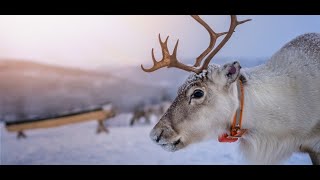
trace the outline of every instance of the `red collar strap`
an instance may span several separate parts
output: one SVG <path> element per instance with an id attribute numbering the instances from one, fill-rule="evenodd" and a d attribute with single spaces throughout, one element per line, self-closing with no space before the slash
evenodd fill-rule
<path id="1" fill-rule="evenodd" d="M 244 97 L 243 84 L 241 80 L 238 80 L 237 82 L 238 98 L 239 96 L 240 105 L 236 112 L 234 116 L 232 125 L 230 129 L 230 135 L 229 135 L 226 133 L 221 136 L 218 137 L 218 141 L 221 142 L 227 142 L 232 143 L 230 142 L 235 142 L 240 138 L 241 138 L 244 133 L 248 130 L 244 129 L 241 129 L 242 121 L 242 116 L 244 104 Z"/>

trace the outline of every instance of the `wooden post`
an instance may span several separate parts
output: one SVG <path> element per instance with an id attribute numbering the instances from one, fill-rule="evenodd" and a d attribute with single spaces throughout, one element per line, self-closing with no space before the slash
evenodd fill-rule
<path id="1" fill-rule="evenodd" d="M 103 120 L 98 120 L 98 125 L 96 133 L 99 134 L 102 132 L 109 133 L 108 129 L 106 128 L 103 122 L 105 121 Z"/>
<path id="2" fill-rule="evenodd" d="M 21 139 L 21 138 L 25 139 L 26 137 L 26 136 L 23 131 L 18 131 L 17 135 L 17 139 Z"/>

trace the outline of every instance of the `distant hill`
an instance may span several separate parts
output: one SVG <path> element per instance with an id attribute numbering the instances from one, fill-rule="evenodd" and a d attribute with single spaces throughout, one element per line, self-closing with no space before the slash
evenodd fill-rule
<path id="1" fill-rule="evenodd" d="M 108 103 L 112 103 L 116 107 L 119 112 L 127 112 L 132 110 L 136 104 L 149 104 L 159 102 L 164 91 L 164 87 L 158 86 L 131 82 L 129 78 L 123 78 L 111 75 L 114 73 L 102 71 L 93 71 L 55 66 L 25 61 L 11 60 L 0 60 L 0 82 L 1 86 L 0 91 L 0 121 L 15 121 L 38 118 L 44 118 L 67 113 L 76 110 L 86 110 L 91 107 Z"/>
<path id="2" fill-rule="evenodd" d="M 165 96 L 172 100 L 176 95 L 177 89 L 185 80 L 190 73 L 173 68 L 164 68 L 152 73 L 148 73 L 141 71 L 140 64 L 117 68 L 113 67 L 102 67 L 96 70 L 86 70 L 48 65 L 25 61 L 11 60 L 0 60 L 0 121 L 16 121 L 33 118 L 44 118 L 76 111 L 87 110 L 107 103 L 111 103 L 117 108 L 118 112 L 129 112 L 139 106 L 157 103 Z M 257 58 L 253 59 L 247 58 L 217 58 L 214 62 L 220 64 L 236 60 L 240 61 L 242 67 L 252 67 L 264 63 L 267 58 Z M 193 64 L 193 59 L 187 59 L 185 63 Z M 150 67 L 151 61 L 144 65 Z"/>

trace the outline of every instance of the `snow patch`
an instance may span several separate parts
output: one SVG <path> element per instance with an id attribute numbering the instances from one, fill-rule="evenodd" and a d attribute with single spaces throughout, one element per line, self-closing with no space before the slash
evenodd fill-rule
<path id="1" fill-rule="evenodd" d="M 62 164 L 87 164 L 126 165 L 173 165 L 177 164 L 188 165 L 196 164 L 207 165 L 217 165 L 248 164 L 238 152 L 238 144 L 234 143 L 231 144 L 219 143 L 214 139 L 205 142 L 192 145 L 185 149 L 175 152 L 168 152 L 152 142 L 149 137 L 149 133 L 153 126 L 151 125 L 146 126 L 122 127 L 109 127 L 109 134 L 102 133 L 97 135 L 95 131 L 97 127 L 97 122 L 84 122 L 86 123 L 74 124 L 55 128 L 45 129 L 39 129 L 31 131 L 26 131 L 27 139 L 16 140 L 16 134 L 7 132 L 3 123 L 0 123 L 0 133 L 1 137 L 0 150 L 1 148 L 0 164 L 51 164 L 55 165 Z M 306 154 L 296 153 L 287 161 L 284 164 L 298 165 L 311 164 L 311 160 Z"/>

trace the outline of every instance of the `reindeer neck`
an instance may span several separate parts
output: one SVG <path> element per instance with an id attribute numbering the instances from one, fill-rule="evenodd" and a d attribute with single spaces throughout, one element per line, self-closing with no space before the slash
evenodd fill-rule
<path id="1" fill-rule="evenodd" d="M 274 79 L 270 77 L 271 71 L 264 65 L 260 65 L 262 66 L 255 67 L 251 69 L 244 70 L 244 74 L 247 80 L 244 84 L 244 100 L 243 123 L 243 128 L 248 129 L 248 131 L 257 130 L 263 130 L 272 131 L 269 126 L 264 125 L 271 120 L 265 117 L 271 117 L 265 114 L 270 114 L 274 108 L 276 108 L 278 100 L 277 98 L 277 94 L 274 94 L 273 88 L 280 85 Z"/>

